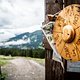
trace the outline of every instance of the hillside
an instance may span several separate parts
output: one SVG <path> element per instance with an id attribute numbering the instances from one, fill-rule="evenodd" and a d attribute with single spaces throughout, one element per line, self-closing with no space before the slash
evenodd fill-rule
<path id="1" fill-rule="evenodd" d="M 35 49 L 33 48 L 41 48 L 42 46 L 42 31 L 41 30 L 37 30 L 37 31 L 30 33 L 28 32 L 17 35 L 16 36 L 11 38 L 4 42 L 1 43 L 4 44 L 0 46 L 0 47 L 7 48 L 5 47 L 10 48 L 21 48 L 22 49 L 31 48 Z"/>

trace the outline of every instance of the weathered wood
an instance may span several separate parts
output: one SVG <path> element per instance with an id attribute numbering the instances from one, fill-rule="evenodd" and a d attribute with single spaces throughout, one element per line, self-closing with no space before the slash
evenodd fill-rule
<path id="1" fill-rule="evenodd" d="M 64 0 L 65 2 L 64 1 L 65 6 L 67 6 L 71 4 L 80 4 L 80 0 Z"/>
<path id="2" fill-rule="evenodd" d="M 52 61 L 52 57 L 53 51 L 51 50 L 46 49 L 46 53 L 45 57 L 46 55 L 45 64 L 46 62 L 45 67 L 46 67 L 45 70 L 45 74 L 46 72 L 45 76 L 45 80 L 64 80 L 64 72 L 62 67 L 60 63 L 53 60 Z"/>
<path id="3" fill-rule="evenodd" d="M 45 67 L 46 67 L 45 70 L 45 74 L 46 72 L 45 76 L 45 80 L 51 80 L 52 78 L 51 73 L 52 69 L 51 71 L 52 67 L 51 69 L 51 62 L 52 58 L 51 60 L 52 55 L 51 52 L 53 51 L 46 49 L 46 53 L 45 58 L 46 56 L 45 60 L 45 64 L 46 62 Z"/>
<path id="4" fill-rule="evenodd" d="M 45 49 L 46 49 L 45 58 L 45 80 L 80 80 L 80 77 L 79 77 L 80 73 L 75 74 L 77 73 L 73 73 L 67 72 L 67 62 L 64 58 L 63 60 L 64 68 L 66 69 L 62 70 L 64 69 L 62 68 L 60 63 L 53 60 L 52 61 L 52 56 L 53 52 L 51 48 L 50 47 L 50 46 L 47 41 L 47 40 L 44 39 Z M 47 19 L 47 14 L 54 14 L 59 11 L 63 8 L 63 0 L 49 0 L 45 0 L 45 19 L 44 24 L 49 22 L 48 17 Z M 65 6 L 75 3 L 80 3 L 80 0 L 64 0 L 65 1 L 64 4 Z M 71 77 L 71 76 L 75 76 L 72 78 Z M 46 46 L 47 44 L 47 48 Z M 77 76 L 78 78 L 76 78 Z M 70 77 L 71 79 L 69 79 Z"/>
<path id="5" fill-rule="evenodd" d="M 43 38 L 43 47 L 45 47 L 47 49 L 51 50 L 52 49 L 50 45 L 49 45 L 47 40 L 45 36 Z"/>
<path id="6" fill-rule="evenodd" d="M 45 1 L 46 5 L 44 6 L 46 6 L 45 10 L 46 8 L 45 13 L 46 14 L 54 14 L 59 11 L 63 8 L 62 1 L 63 0 L 57 0 L 58 2 L 56 4 L 56 0 L 47 0 Z"/>
<path id="7" fill-rule="evenodd" d="M 51 48 L 50 47 L 50 46 L 47 41 L 47 39 L 46 41 L 44 37 L 44 45 L 46 50 L 45 59 L 45 80 L 64 80 L 64 73 L 62 72 L 64 72 L 62 68 L 60 63 L 53 60 L 52 57 L 53 52 Z M 60 4 L 62 4 L 62 0 L 56 0 L 58 1 L 54 0 L 46 0 L 45 3 L 46 3 L 45 16 L 45 22 L 43 23 L 48 23 L 49 21 L 48 16 L 47 18 L 47 14 L 54 14 L 62 9 L 63 5 Z"/>
<path id="8" fill-rule="evenodd" d="M 80 59 L 80 54 L 79 56 L 80 52 L 79 51 L 80 46 L 79 42 L 80 44 L 80 39 L 79 41 L 80 37 L 79 38 L 80 34 L 79 36 L 80 32 L 80 27 L 79 29 L 80 21 L 80 14 L 79 16 L 80 10 L 80 5 L 76 4 L 72 4 L 74 5 L 70 5 L 63 9 L 58 15 L 53 29 L 53 33 L 54 41 L 56 44 L 55 45 L 56 49 L 64 59 L 72 61 L 79 61 Z M 74 47 L 75 45 L 76 47 L 77 48 Z M 76 42 L 76 46 L 75 44 Z M 76 29 L 78 30 L 75 30 Z"/>

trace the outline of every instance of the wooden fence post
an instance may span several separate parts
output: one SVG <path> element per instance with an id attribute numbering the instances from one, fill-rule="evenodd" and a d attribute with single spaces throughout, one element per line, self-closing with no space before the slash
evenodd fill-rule
<path id="1" fill-rule="evenodd" d="M 45 38 L 44 37 L 44 41 L 42 42 L 44 42 L 44 46 L 46 51 L 45 56 L 45 80 L 63 80 L 67 77 L 65 77 L 67 72 L 66 73 L 67 69 L 67 62 L 64 58 L 63 60 L 63 63 L 65 68 L 63 71 L 63 68 L 62 68 L 60 63 L 53 60 L 52 61 L 52 56 L 53 52 L 50 46 Z M 45 21 L 47 20 L 46 15 L 49 14 L 54 14 L 59 11 L 63 9 L 63 0 L 45 0 L 45 19 L 44 24 L 48 22 L 49 21 Z M 64 0 L 64 6 L 66 6 L 74 3 L 78 3 L 79 5 L 80 1 L 80 0 Z M 69 78 L 66 79 L 69 80 Z"/>

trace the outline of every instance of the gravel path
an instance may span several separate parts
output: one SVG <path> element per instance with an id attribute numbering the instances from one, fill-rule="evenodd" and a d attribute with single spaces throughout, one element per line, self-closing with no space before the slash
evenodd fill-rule
<path id="1" fill-rule="evenodd" d="M 42 66 L 34 61 L 32 60 L 27 60 L 24 58 L 18 58 L 16 59 L 10 60 L 10 64 L 5 65 L 7 66 L 2 67 L 2 71 L 7 73 L 8 75 L 6 79 L 7 80 L 45 80 L 45 70 L 44 66 Z"/>

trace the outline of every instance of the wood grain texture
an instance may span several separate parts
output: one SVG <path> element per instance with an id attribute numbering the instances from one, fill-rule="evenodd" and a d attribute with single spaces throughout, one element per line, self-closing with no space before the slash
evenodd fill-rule
<path id="1" fill-rule="evenodd" d="M 68 6 L 61 11 L 57 17 L 56 22 L 55 20 L 55 24 L 53 30 L 53 38 L 56 44 L 56 48 L 58 52 L 59 54 L 60 52 L 60 54 L 64 59 L 74 61 L 80 61 L 80 5 L 76 4 L 75 4 Z M 65 44 L 60 44 L 63 43 Z"/>
<path id="2" fill-rule="evenodd" d="M 53 54 L 53 51 L 49 46 L 48 42 L 44 39 L 44 43 L 47 43 L 43 45 L 45 45 L 46 52 L 45 55 L 45 80 L 64 80 L 64 71 L 60 63 L 53 60 L 52 57 L 55 57 L 51 54 Z M 45 19 L 44 24 L 48 23 L 50 20 L 52 20 L 52 19 L 48 19 L 48 14 L 52 14 L 52 15 L 57 12 L 61 10 L 63 5 L 62 4 L 62 0 L 58 0 L 58 3 L 55 3 L 55 0 L 45 0 L 45 5 L 46 3 L 45 8 Z M 65 64 L 65 59 L 64 62 Z"/>
<path id="3" fill-rule="evenodd" d="M 61 64 L 53 60 L 52 59 L 52 53 L 53 53 L 52 49 L 48 48 L 45 47 L 46 51 L 45 56 L 45 80 L 80 80 L 80 72 L 77 76 L 76 72 L 74 75 L 74 73 L 66 72 L 67 70 L 67 62 L 64 58 L 63 61 L 63 62 L 65 69 L 64 70 L 62 69 Z M 59 11 L 63 9 L 63 1 L 62 3 L 63 0 L 59 0 L 58 1 L 58 3 L 55 3 L 55 0 L 45 0 L 45 19 L 48 23 L 49 19 L 48 21 L 46 17 L 48 14 L 53 14 L 57 12 L 58 11 Z M 76 3 L 80 4 L 80 0 L 64 0 L 65 1 L 64 3 L 65 7 L 71 4 Z M 46 23 L 44 20 L 44 25 Z M 77 42 L 77 43 L 78 44 L 80 41 Z M 54 6 L 57 5 L 56 7 Z M 46 44 L 48 44 L 47 42 Z"/>

